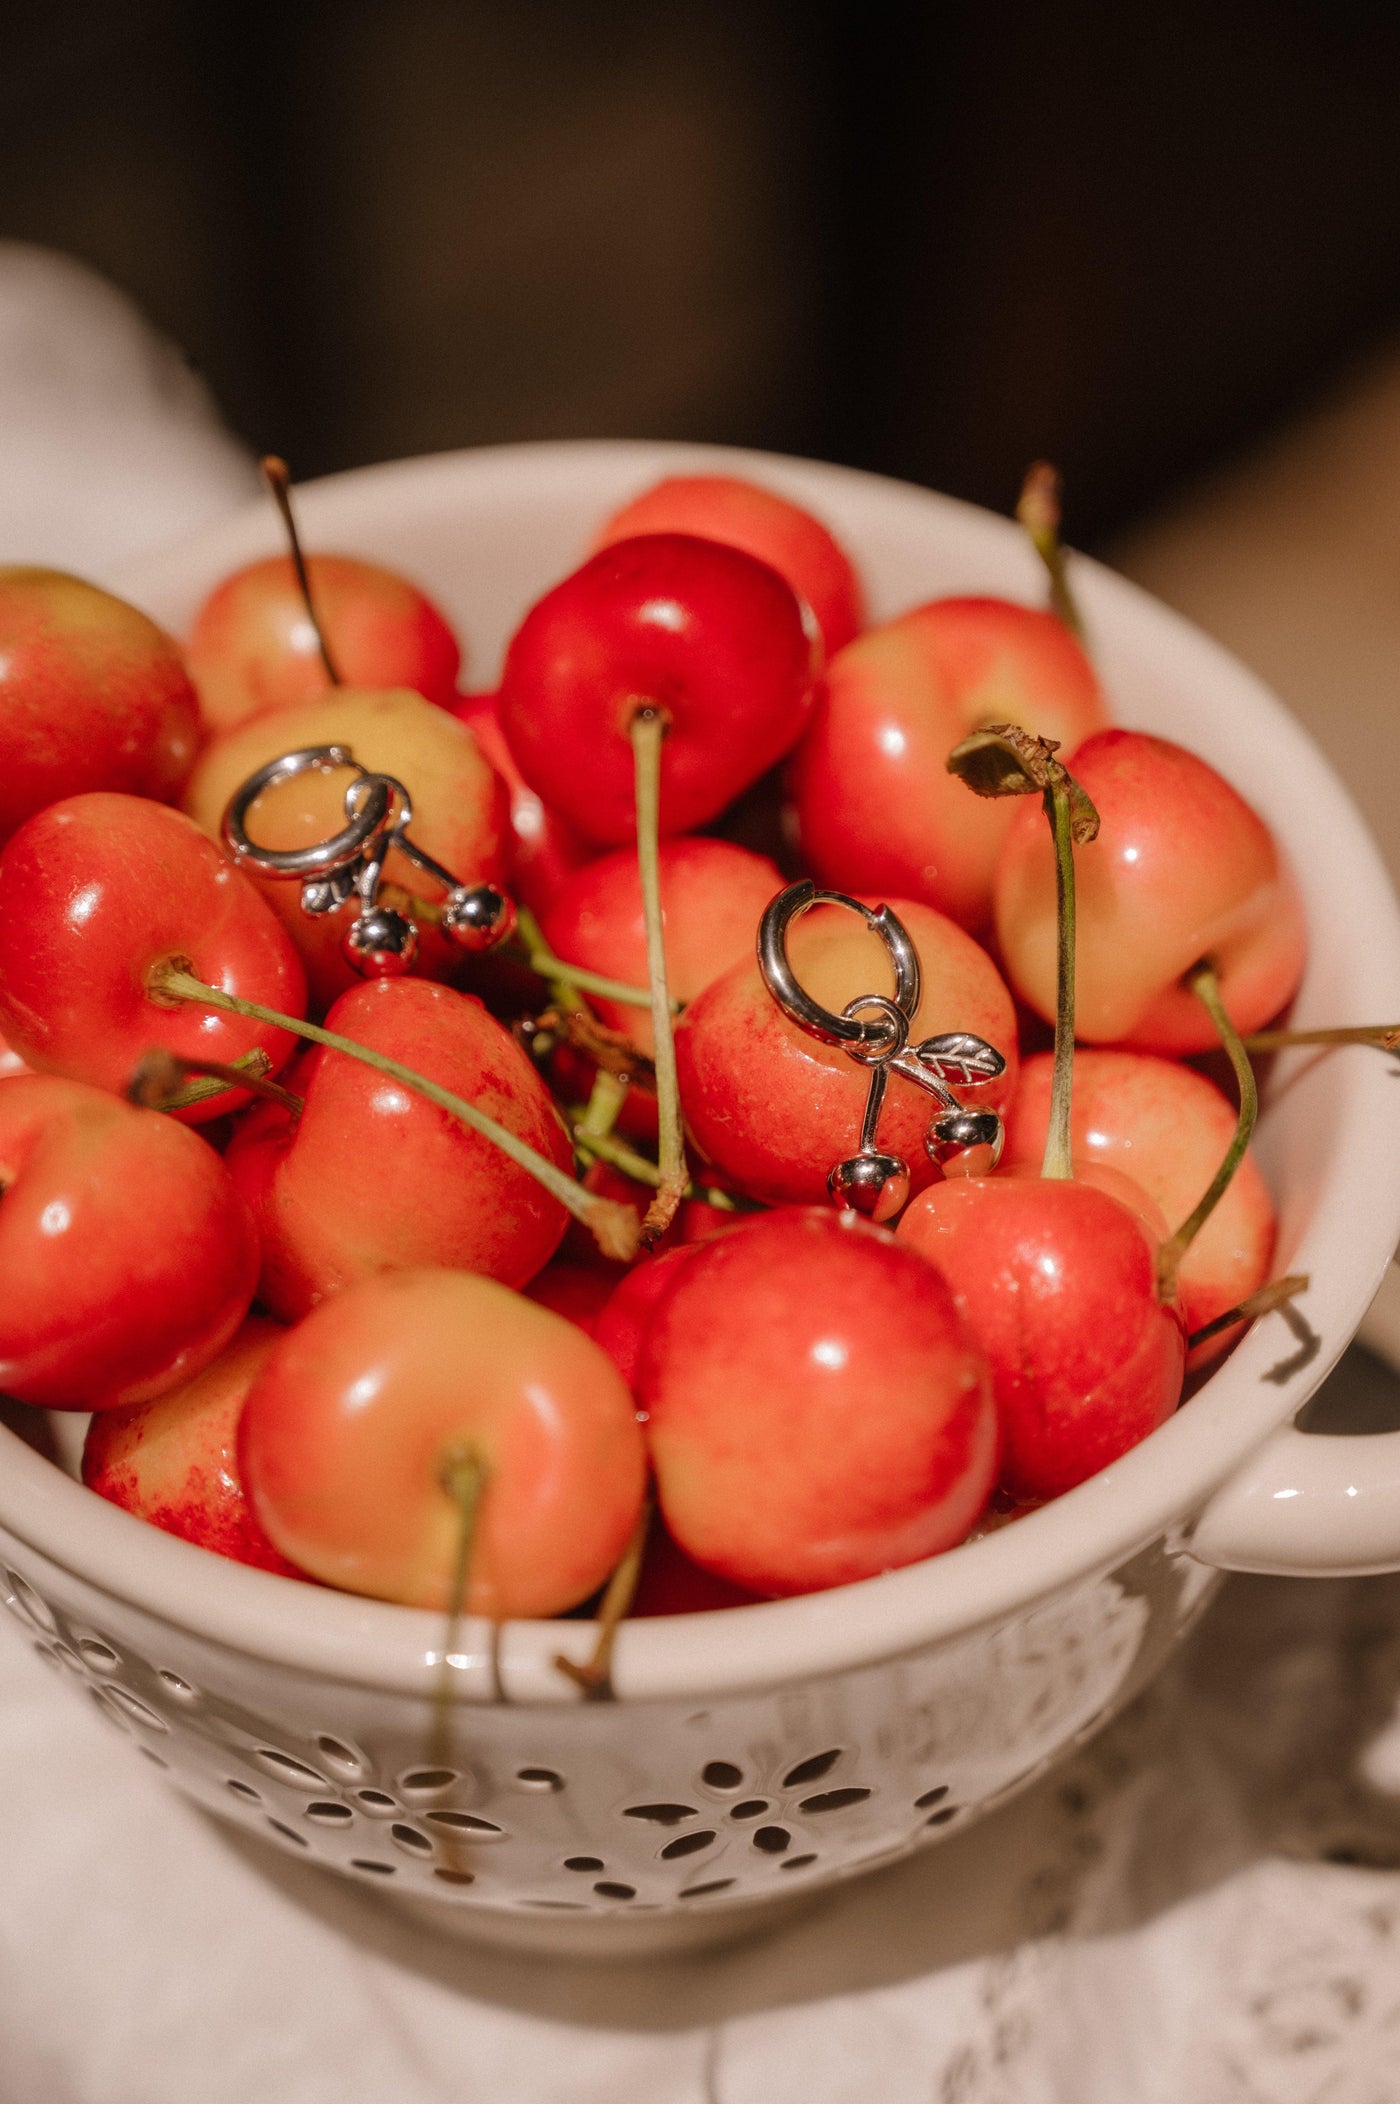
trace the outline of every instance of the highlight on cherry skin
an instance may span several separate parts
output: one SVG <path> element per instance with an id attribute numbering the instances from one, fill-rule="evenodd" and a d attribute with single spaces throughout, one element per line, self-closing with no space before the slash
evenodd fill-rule
<path id="1" fill-rule="evenodd" d="M 392 1273 L 357 1284 L 316 1310 L 275 1346 L 248 1396 L 240 1436 L 241 1470 L 258 1520 L 278 1549 L 300 1568 L 343 1589 L 422 1608 L 448 1609 L 462 1517 L 443 1479 L 465 1456 L 474 1456 L 483 1476 L 463 1604 L 467 1612 L 499 1618 L 559 1614 L 596 1592 L 619 1560 L 641 1512 L 647 1461 L 631 1395 L 610 1359 L 574 1325 L 495 1282 L 465 1272 L 429 1270 Z"/>

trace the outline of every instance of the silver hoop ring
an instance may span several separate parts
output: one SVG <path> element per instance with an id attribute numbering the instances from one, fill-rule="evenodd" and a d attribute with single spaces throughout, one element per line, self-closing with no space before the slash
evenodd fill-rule
<path id="1" fill-rule="evenodd" d="M 887 905 L 873 910 L 846 894 L 817 888 L 810 879 L 788 886 L 767 907 L 760 923 L 757 947 L 759 967 L 769 992 L 780 1007 L 802 1030 L 826 1043 L 843 1047 L 859 1059 L 879 1060 L 901 1050 L 919 1003 L 922 978 L 916 949 L 904 925 Z M 892 1003 L 887 996 L 863 996 L 851 1002 L 842 1014 L 835 1014 L 814 1001 L 796 978 L 786 949 L 790 925 L 812 908 L 826 903 L 853 911 L 884 944 L 895 970 L 895 992 Z M 865 1023 L 853 1012 L 874 1007 L 883 1010 L 880 1023 Z M 902 1037 L 893 1038 L 891 1009 L 902 1019 Z"/>
<path id="2" fill-rule="evenodd" d="M 223 837 L 236 860 L 272 877 L 299 878 L 324 876 L 351 866 L 381 831 L 390 811 L 395 788 L 387 778 L 360 773 L 346 793 L 347 825 L 330 838 L 305 848 L 277 850 L 256 843 L 247 835 L 246 820 L 251 806 L 265 790 L 308 771 L 329 772 L 339 769 L 359 769 L 348 749 L 333 745 L 294 751 L 266 764 L 245 781 L 231 800 L 223 818 Z"/>

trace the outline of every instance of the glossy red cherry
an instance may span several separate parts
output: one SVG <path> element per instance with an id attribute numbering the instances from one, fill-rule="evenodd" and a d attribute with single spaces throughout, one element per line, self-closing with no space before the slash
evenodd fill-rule
<path id="1" fill-rule="evenodd" d="M 862 636 L 831 660 L 813 718 L 792 761 L 790 779 L 805 860 L 818 880 L 848 891 L 921 899 L 978 934 L 990 925 L 994 867 L 1015 813 L 1011 804 L 974 798 L 946 771 L 945 760 L 956 743 L 986 723 L 1009 721 L 1073 746 L 1107 721 L 1098 678 L 1083 649 L 1058 616 L 1001 599 L 963 597 L 930 602 Z"/>
<path id="2" fill-rule="evenodd" d="M 0 1088 L 0 1391 L 43 1408 L 106 1409 L 147 1401 L 185 1382 L 219 1354 L 244 1318 L 257 1280 L 257 1243 L 250 1217 L 218 1156 L 196 1134 L 156 1112 L 137 1110 L 98 1089 L 48 1076 L 20 1076 Z"/>
<path id="3" fill-rule="evenodd" d="M 689 533 L 737 547 L 776 569 L 808 604 L 821 632 L 827 656 L 833 655 L 859 631 L 864 621 L 863 593 L 852 563 L 828 528 L 811 513 L 775 492 L 741 478 L 722 474 L 666 477 L 613 515 L 597 535 L 596 549 L 642 534 Z"/>
<path id="4" fill-rule="evenodd" d="M 686 1010 L 676 1031 L 677 1059 L 688 1126 L 696 1146 L 740 1189 L 764 1201 L 825 1204 L 830 1167 L 856 1152 L 870 1074 L 843 1052 L 804 1033 L 780 1011 L 764 985 L 756 960 L 747 960 L 722 975 Z M 969 1031 L 991 1042 L 1007 1060 L 1006 1074 L 965 1098 L 977 1108 L 999 1109 L 1012 1098 L 1017 1068 L 1015 1016 L 1011 998 L 988 954 L 954 923 L 917 901 L 889 900 L 912 938 L 921 960 L 923 992 L 910 1040 L 952 1030 Z M 894 990 L 887 952 L 855 916 L 837 907 L 818 907 L 793 924 L 788 948 L 799 980 L 821 1005 L 837 1014 L 857 996 Z M 879 1127 L 879 1145 L 908 1162 L 915 1188 L 939 1173 L 924 1152 L 924 1135 L 938 1108 L 930 1096 L 896 1074 L 891 1080 Z"/>
<path id="5" fill-rule="evenodd" d="M 224 579 L 203 602 L 189 634 L 188 657 L 205 723 L 219 734 L 254 716 L 317 699 L 330 683 L 289 555 L 253 563 Z M 436 605 L 411 582 L 380 566 L 343 555 L 315 554 L 306 559 L 317 614 L 342 682 L 366 690 L 406 688 L 445 708 L 454 702 L 460 668 L 459 641 Z"/>
<path id="6" fill-rule="evenodd" d="M 590 1596 L 610 1574 L 638 1520 L 645 1483 L 645 1452 L 631 1397 L 609 1359 L 574 1325 L 484 1277 L 438 1270 L 396 1273 L 362 1283 L 316 1311 L 277 1345 L 247 1400 L 239 1446 L 243 1471 L 258 1519 L 284 1554 L 305 1570 L 349 1591 L 439 1610 L 448 1607 L 462 1519 L 442 1480 L 445 1463 L 469 1450 L 486 1472 L 471 1548 L 466 1611 L 499 1618 L 560 1613 Z"/>
<path id="7" fill-rule="evenodd" d="M 886 1232 L 849 1216 L 813 1211 L 777 1213 L 687 1255 L 647 1328 L 637 1379 L 664 1520 L 682 1549 L 705 1569 L 763 1594 L 791 1594 L 845 1583 L 934 1554 L 963 1539 L 986 1504 L 995 1477 L 997 1433 L 986 1366 L 933 1267 Z"/>
<path id="8" fill-rule="evenodd" d="M 198 703 L 175 643 L 142 613 L 96 587 L 60 573 L 32 568 L 0 568 L 0 848 L 24 820 L 62 798 L 86 791 L 109 790 L 167 800 L 177 796 L 193 761 L 199 741 Z"/>
<path id="9" fill-rule="evenodd" d="M 181 958 L 215 987 L 300 1017 L 306 988 L 298 957 L 277 921 L 245 879 L 187 817 L 150 801 L 105 792 L 66 799 L 27 821 L 0 857 L 0 1023 L 12 1048 L 35 1068 L 122 1092 L 143 1054 L 159 1046 L 189 1059 L 232 1063 L 257 1050 L 275 1071 L 290 1055 L 293 1039 L 274 1026 L 167 1001 L 151 990 L 162 965 Z M 221 1116 L 241 1099 L 227 1093 L 179 1114 L 191 1123 Z"/>
<path id="10" fill-rule="evenodd" d="M 495 694 L 461 696 L 451 710 L 471 733 L 485 757 L 508 787 L 510 803 L 510 830 L 507 880 L 512 894 L 538 916 L 546 911 L 560 883 L 595 853 L 569 821 L 545 804 L 520 773 L 500 726 Z"/>
<path id="11" fill-rule="evenodd" d="M 680 534 L 646 535 L 606 548 L 542 598 L 526 617 L 509 646 L 498 704 L 502 728 L 525 780 L 594 842 L 618 846 L 635 838 L 634 758 L 629 730 L 639 711 L 660 711 L 667 727 L 661 760 L 660 821 L 663 834 L 698 828 L 791 748 L 807 718 L 820 651 L 795 594 L 775 570 L 734 548 Z"/>
<path id="12" fill-rule="evenodd" d="M 281 1318 L 294 1321 L 323 1299 L 378 1271 L 441 1265 L 477 1271 L 520 1287 L 543 1267 L 562 1239 L 568 1215 L 556 1198 L 491 1142 L 421 1096 L 337 1051 L 316 1049 L 299 1062 L 289 1078 L 305 1102 L 298 1119 L 273 1103 L 260 1105 L 239 1124 L 226 1155 L 228 1166 L 258 1220 L 263 1252 L 260 1299 Z M 547 1091 L 526 1054 L 475 998 L 432 982 L 406 979 L 362 984 L 340 998 L 327 1019 L 327 1027 L 393 1058 L 476 1105 L 564 1171 L 572 1167 L 572 1149 Z"/>
<path id="13" fill-rule="evenodd" d="M 237 1429 L 248 1390 L 284 1331 L 276 1325 L 251 1316 L 221 1354 L 190 1381 L 152 1402 L 101 1412 L 92 1419 L 83 1451 L 82 1480 L 99 1495 L 153 1525 L 229 1559 L 286 1576 L 303 1576 L 274 1547 L 256 1520 L 243 1487 L 237 1459 Z"/>
<path id="14" fill-rule="evenodd" d="M 990 1363 L 1003 1446 L 1002 1483 L 1016 1499 L 1055 1497 L 1109 1465 L 1172 1415 L 1181 1394 L 1186 1335 L 1179 1311 L 1157 1297 L 1156 1252 L 1167 1226 L 1158 1218 L 1151 1231 L 1142 1216 L 1147 1200 L 1135 1210 L 1088 1182 L 1009 1171 L 987 1179 L 950 1179 L 915 1198 L 899 1224 L 900 1242 L 922 1253 L 945 1279 L 975 1341 Z"/>
<path id="15" fill-rule="evenodd" d="M 1067 764 L 1100 813 L 1099 837 L 1078 857 L 1077 1031 L 1082 1040 L 1180 1054 L 1211 1049 L 1219 1040 L 1206 1010 L 1181 980 L 1200 959 L 1213 959 L 1226 1009 L 1241 1035 L 1257 1029 L 1290 1001 L 1302 974 L 1306 936 L 1297 890 L 1283 855 L 1265 823 L 1209 764 L 1180 746 L 1140 732 L 1109 729 L 1079 747 Z M 1040 812 L 1028 802 L 1017 811 L 996 875 L 996 925 L 1008 976 L 1023 1000 L 1045 1018 L 1055 1014 L 1055 857 Z"/>

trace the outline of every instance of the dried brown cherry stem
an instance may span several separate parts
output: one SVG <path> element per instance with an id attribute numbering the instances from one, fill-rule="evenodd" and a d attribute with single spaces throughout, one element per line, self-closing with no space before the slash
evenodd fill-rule
<path id="1" fill-rule="evenodd" d="M 628 729 L 634 756 L 637 850 L 646 932 L 657 1097 L 660 1182 L 643 1224 L 643 1244 L 652 1246 L 669 1225 L 683 1197 L 689 1178 L 686 1158 L 665 954 L 659 865 L 660 779 L 662 749 L 667 727 L 666 712 L 645 702 L 635 709 Z"/>
<path id="2" fill-rule="evenodd" d="M 1085 636 L 1084 625 L 1068 579 L 1065 557 L 1060 535 L 1062 504 L 1062 482 L 1059 472 L 1050 462 L 1038 461 L 1027 470 L 1016 509 L 1016 517 L 1030 539 L 1048 574 L 1051 608 L 1081 643 Z"/>
<path id="3" fill-rule="evenodd" d="M 1287 1275 L 1269 1282 L 1239 1303 L 1189 1335 L 1187 1342 L 1191 1350 L 1237 1324 L 1276 1310 L 1310 1287 L 1310 1274 Z"/>
<path id="4" fill-rule="evenodd" d="M 260 1047 L 232 1063 L 187 1058 L 164 1048 L 153 1048 L 141 1057 L 124 1092 L 129 1103 L 169 1114 L 239 1089 L 278 1104 L 298 1118 L 305 1104 L 302 1097 L 267 1078 L 272 1063 Z"/>
<path id="5" fill-rule="evenodd" d="M 602 1023 L 586 1007 L 574 1010 L 553 1008 L 535 1019 L 536 1027 L 557 1036 L 590 1059 L 597 1067 L 610 1071 L 650 1094 L 655 1094 L 655 1069 L 651 1058 L 623 1034 Z"/>
<path id="6" fill-rule="evenodd" d="M 1234 1070 L 1239 1097 L 1239 1111 L 1234 1134 L 1212 1182 L 1190 1214 L 1159 1249 L 1157 1263 L 1157 1287 L 1159 1299 L 1167 1301 L 1175 1294 L 1179 1268 L 1186 1251 L 1224 1194 L 1248 1146 L 1256 1122 L 1258 1106 L 1257 1086 L 1246 1047 L 1232 1023 L 1221 997 L 1216 971 L 1210 959 L 1204 959 L 1186 976 L 1186 983 L 1208 1011 Z"/>
<path id="7" fill-rule="evenodd" d="M 1299 1030 L 1288 1029 L 1268 1030 L 1253 1033 L 1243 1039 L 1244 1048 L 1252 1055 L 1261 1055 L 1296 1046 L 1323 1046 L 1349 1044 L 1367 1045 L 1389 1052 L 1400 1051 L 1400 1025 L 1376 1026 L 1361 1025 Z"/>
<path id="8" fill-rule="evenodd" d="M 554 1666 L 577 1685 L 588 1700 L 611 1700 L 614 1696 L 611 1677 L 612 1660 L 618 1628 L 633 1603 L 640 1578 L 653 1509 L 651 1498 L 647 1495 L 622 1556 L 607 1583 L 599 1611 L 596 1642 L 590 1658 L 582 1664 L 556 1653 Z"/>
<path id="9" fill-rule="evenodd" d="M 291 476 L 286 463 L 276 455 L 267 455 L 260 461 L 260 468 L 264 481 L 280 512 L 290 545 L 290 552 L 300 592 L 317 641 L 318 648 L 329 682 L 335 687 L 344 683 L 331 654 L 316 608 L 291 502 Z"/>
<path id="10" fill-rule="evenodd" d="M 433 1715 L 427 1753 L 427 1766 L 444 1770 L 453 1769 L 454 1660 L 460 1649 L 460 1634 L 468 1588 L 472 1554 L 481 1502 L 488 1480 L 488 1467 L 477 1449 L 466 1441 L 450 1448 L 440 1465 L 438 1483 L 457 1508 L 458 1526 L 444 1627 L 443 1647 L 433 1702 Z M 447 1843 L 448 1867 L 460 1873 L 465 1866 L 458 1858 L 462 1843 L 453 1835 Z"/>
<path id="11" fill-rule="evenodd" d="M 1047 1180 L 1072 1179 L 1071 1125 L 1075 1003 L 1076 902 L 1073 849 L 1097 838 L 1099 816 L 1088 795 L 1055 756 L 1059 741 L 1038 737 L 1017 725 L 987 725 L 959 743 L 948 756 L 947 767 L 979 795 L 990 798 L 1040 792 L 1054 842 L 1057 894 L 1057 983 L 1053 1074 L 1049 1125 L 1040 1175 Z"/>
<path id="12" fill-rule="evenodd" d="M 194 976 L 178 959 L 165 959 L 152 970 L 147 983 L 153 995 L 172 1002 L 201 1005 L 266 1023 L 355 1059 L 409 1087 L 493 1143 L 531 1175 L 590 1230 L 604 1254 L 619 1261 L 631 1261 L 639 1248 L 635 1210 L 586 1192 L 568 1175 L 476 1106 L 388 1056 L 313 1023 L 284 1014 L 211 986 Z"/>

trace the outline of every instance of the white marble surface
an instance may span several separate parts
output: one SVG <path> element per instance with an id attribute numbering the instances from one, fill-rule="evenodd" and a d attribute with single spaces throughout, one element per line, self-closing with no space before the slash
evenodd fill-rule
<path id="1" fill-rule="evenodd" d="M 1393 2104 L 1400 2039 L 1400 1579 L 1338 1584 L 1233 1579 L 1179 1659 L 1128 1716 L 1016 1804 L 934 1852 L 851 1886 L 781 1936 L 699 1960 L 608 1969 L 548 1966 L 438 1943 L 396 1924 L 354 1890 L 234 1837 L 188 1806 L 33 1653 L 7 1617 L 0 1636 L 0 2097 L 14 2104 L 371 2104 L 476 2099 L 522 2104 L 1160 2104 Z M 1400 363 L 1344 409 L 1125 552 L 1130 567 L 1253 659 L 1318 729 L 1376 816 L 1399 867 L 1393 693 L 1400 648 Z M 0 247 L 0 420 L 10 463 L 0 489 L 0 556 L 63 561 L 98 575 L 245 494 L 250 469 L 123 302 L 64 264 Z M 1400 1347 L 1400 1299 L 1392 1292 L 1375 1337 Z M 1338 1378 L 1358 1391 L 1367 1369 L 1354 1358 Z M 82 356 L 59 341 L 82 322 Z M 1290 525 L 1275 539 L 1281 492 Z"/>

